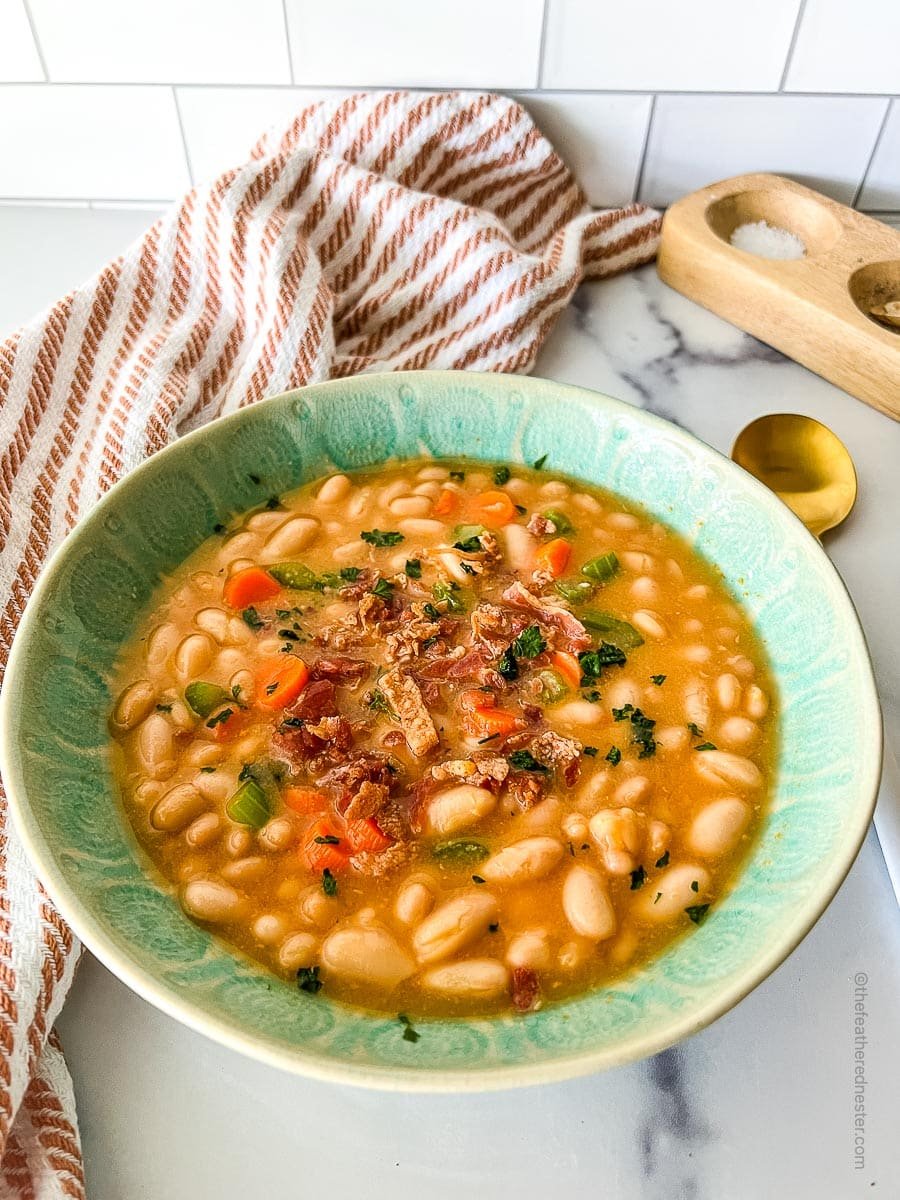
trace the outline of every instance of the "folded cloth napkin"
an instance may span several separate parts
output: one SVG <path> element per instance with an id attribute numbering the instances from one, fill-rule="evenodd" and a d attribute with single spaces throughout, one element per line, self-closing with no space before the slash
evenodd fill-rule
<path id="1" fill-rule="evenodd" d="M 122 475 L 181 433 L 264 397 L 305 384 L 364 371 L 454 368 L 524 372 L 581 280 L 611 275 L 654 257 L 660 216 L 640 205 L 600 212 L 590 210 L 574 178 L 519 104 L 493 94 L 359 94 L 310 104 L 281 133 L 263 136 L 243 165 L 192 191 L 120 258 L 0 345 L 3 450 L 0 474 L 0 592 L 5 606 L 0 627 L 0 671 L 31 587 L 48 553 Z M 70 1082 L 52 1026 L 72 978 L 79 947 L 30 870 L 0 798 L 0 1192 L 14 1197 L 84 1196 L 79 1139 Z"/>

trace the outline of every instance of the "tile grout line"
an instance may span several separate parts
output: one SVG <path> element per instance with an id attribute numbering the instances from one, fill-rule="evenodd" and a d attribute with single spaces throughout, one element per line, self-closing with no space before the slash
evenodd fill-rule
<path id="1" fill-rule="evenodd" d="M 396 90 L 407 90 L 428 93 L 437 93 L 455 89 L 450 85 L 424 86 L 332 83 L 328 84 L 288 84 L 263 81 L 251 83 L 208 83 L 185 81 L 150 82 L 125 80 L 96 82 L 69 81 L 20 81 L 0 80 L 0 92 L 6 88 L 39 88 L 60 89 L 76 87 L 98 90 L 113 88 L 137 88 L 160 89 L 172 87 L 182 89 L 238 91 L 262 90 L 269 91 L 286 91 L 292 89 L 307 92 L 338 91 L 369 91 L 381 93 Z M 687 96 L 697 98 L 739 97 L 762 98 L 782 96 L 786 99 L 829 99 L 837 101 L 849 99 L 885 100 L 900 99 L 900 94 L 885 91 L 869 92 L 845 92 L 754 90 L 743 91 L 633 88 L 519 87 L 485 88 L 463 86 L 456 89 L 468 93 L 491 91 L 506 95 L 641 96 Z"/>
<path id="2" fill-rule="evenodd" d="M 289 73 L 291 86 L 295 86 L 295 75 L 290 32 L 287 10 L 287 0 L 281 0 L 284 29 L 285 46 L 288 58 Z"/>
<path id="3" fill-rule="evenodd" d="M 186 136 L 181 108 L 178 97 L 177 87 L 172 85 L 170 89 L 172 94 L 185 162 L 191 187 L 195 185 L 194 172 Z"/>
<path id="4" fill-rule="evenodd" d="M 29 0 L 21 0 L 24 11 L 28 22 L 39 61 L 44 77 L 44 82 L 49 84 L 50 80 L 48 67 L 31 10 Z"/>
<path id="5" fill-rule="evenodd" d="M 885 106 L 885 110 L 866 166 L 852 200 L 851 207 L 855 209 L 863 191 L 876 154 L 882 140 L 892 108 L 893 101 L 888 99 Z"/>
<path id="6" fill-rule="evenodd" d="M 549 15 L 550 0 L 543 0 L 542 17 L 539 41 L 538 57 L 537 90 L 542 90 L 544 71 L 544 63 L 546 44 L 546 39 Z"/>
<path id="7" fill-rule="evenodd" d="M 784 92 L 787 79 L 793 56 L 798 39 L 804 14 L 806 9 L 807 0 L 800 0 L 798 8 L 797 14 L 788 48 L 784 67 L 779 84 L 778 90 L 779 94 Z"/>
<path id="8" fill-rule="evenodd" d="M 651 132 L 655 114 L 656 98 L 655 93 L 651 98 L 649 113 L 643 143 L 640 162 L 633 193 L 633 202 L 640 202 L 640 195 L 643 183 Z"/>

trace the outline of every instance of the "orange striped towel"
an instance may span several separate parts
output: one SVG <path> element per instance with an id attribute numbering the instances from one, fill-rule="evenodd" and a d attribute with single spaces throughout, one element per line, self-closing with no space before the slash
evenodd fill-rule
<path id="1" fill-rule="evenodd" d="M 311 104 L 281 133 L 263 136 L 245 163 L 191 192 L 120 258 L 0 346 L 0 397 L 5 445 L 0 473 L 0 579 L 5 606 L 0 632 L 0 670 L 5 663 L 17 621 L 46 555 L 122 474 L 183 432 L 265 396 L 308 383 L 369 370 L 457 367 L 526 373 L 549 330 L 582 279 L 607 276 L 651 259 L 658 243 L 659 215 L 641 206 L 592 212 L 569 171 L 518 103 L 491 94 L 358 94 Z M 71 1088 L 52 1025 L 71 981 L 78 947 L 28 868 L 0 797 L 0 1189 L 7 1196 L 83 1196 L 80 1150 Z"/>

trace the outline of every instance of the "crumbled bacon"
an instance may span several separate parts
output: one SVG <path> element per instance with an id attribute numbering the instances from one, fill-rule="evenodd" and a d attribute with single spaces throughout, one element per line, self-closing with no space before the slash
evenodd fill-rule
<path id="1" fill-rule="evenodd" d="M 381 738 L 381 742 L 384 746 L 391 747 L 396 747 L 405 744 L 406 740 L 405 736 L 400 729 L 393 729 L 386 732 Z"/>
<path id="2" fill-rule="evenodd" d="M 352 729 L 348 720 L 343 716 L 327 716 L 314 723 L 307 722 L 303 732 L 331 745 L 336 751 L 342 751 L 348 748 L 352 740 Z"/>
<path id="3" fill-rule="evenodd" d="M 436 728 L 416 682 L 409 676 L 395 668 L 380 678 L 379 687 L 396 714 L 411 751 L 417 757 L 422 757 L 438 745 L 439 740 Z"/>
<path id="4" fill-rule="evenodd" d="M 529 520 L 526 526 L 527 531 L 535 537 L 539 538 L 547 535 L 556 533 L 556 525 L 552 520 L 538 513 L 534 513 Z"/>
<path id="5" fill-rule="evenodd" d="M 559 768 L 562 772 L 566 783 L 570 786 L 575 783 L 579 772 L 583 745 L 580 741 L 562 736 L 548 729 L 538 735 L 530 745 L 531 752 L 537 760 L 547 766 Z"/>
<path id="6" fill-rule="evenodd" d="M 519 612 L 490 603 L 485 603 L 477 606 L 471 613 L 471 625 L 474 638 L 485 645 L 491 652 L 494 657 L 498 657 L 507 647 L 527 626 L 529 619 Z"/>
<path id="7" fill-rule="evenodd" d="M 387 786 L 364 779 L 360 784 L 356 793 L 349 802 L 344 813 L 346 819 L 350 821 L 374 817 L 382 811 L 389 800 L 389 790 Z"/>
<path id="8" fill-rule="evenodd" d="M 340 588 L 339 593 L 340 597 L 345 600 L 357 600 L 370 591 L 377 579 L 378 572 L 371 568 L 362 568 L 354 581 Z"/>
<path id="9" fill-rule="evenodd" d="M 306 686 L 297 701 L 285 715 L 294 718 L 299 718 L 305 721 L 314 721 L 326 716 L 333 716 L 337 715 L 335 684 L 329 680 L 323 679 L 314 681 Z"/>
<path id="10" fill-rule="evenodd" d="M 413 604 L 407 615 L 407 619 L 396 629 L 388 633 L 386 639 L 386 656 L 389 662 L 408 663 L 421 654 L 423 643 L 440 636 L 444 623 L 441 619 L 436 621 L 425 615 L 422 604 Z"/>
<path id="11" fill-rule="evenodd" d="M 509 772 L 509 765 L 506 759 L 488 754 L 479 753 L 468 759 L 447 760 L 432 766 L 428 774 L 430 779 L 437 783 L 452 779 L 483 787 L 497 790 L 507 777 Z"/>
<path id="12" fill-rule="evenodd" d="M 387 756 L 373 751 L 360 751 L 353 754 L 344 762 L 334 767 L 318 780 L 319 785 L 336 791 L 336 806 L 341 813 L 345 812 L 352 799 L 356 796 L 365 781 L 378 784 L 390 790 L 394 781 L 394 774 L 390 767 Z"/>
<path id="13" fill-rule="evenodd" d="M 541 622 L 560 630 L 567 642 L 569 651 L 575 652 L 587 649 L 591 644 L 591 639 L 584 626 L 568 609 L 538 597 L 526 589 L 518 579 L 502 593 L 502 598 L 509 603 L 529 610 L 537 615 Z"/>
<path id="14" fill-rule="evenodd" d="M 509 774 L 506 781 L 507 792 L 512 800 L 523 810 L 528 810 L 542 799 L 544 788 L 544 777 L 533 772 L 521 771 L 514 771 Z"/>
<path id="15" fill-rule="evenodd" d="M 515 967 L 512 973 L 511 988 L 511 996 L 513 1004 L 517 1011 L 522 1012 L 531 1011 L 538 1007 L 540 995 L 540 986 L 538 976 L 533 969 L 526 967 Z"/>
<path id="16" fill-rule="evenodd" d="M 326 679 L 339 683 L 355 682 L 365 677 L 371 669 L 371 664 L 363 660 L 339 656 L 319 658 L 312 666 L 310 672 L 311 679 L 316 680 Z"/>
<path id="17" fill-rule="evenodd" d="M 410 860 L 414 852 L 414 848 L 410 843 L 399 841 L 381 851 L 359 851 L 350 860 L 351 865 L 359 872 L 373 878 L 380 878 L 388 875 Z"/>

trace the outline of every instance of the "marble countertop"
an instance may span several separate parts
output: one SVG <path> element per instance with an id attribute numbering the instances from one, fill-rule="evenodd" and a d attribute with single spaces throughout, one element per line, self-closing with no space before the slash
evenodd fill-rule
<path id="1" fill-rule="evenodd" d="M 444 1200 L 468 1194 L 529 1200 L 564 1188 L 572 1200 L 602 1196 L 623 1200 L 754 1200 L 767 1197 L 832 1200 L 899 1195 L 900 1141 L 896 1135 L 900 1072 L 900 916 L 876 838 L 872 832 L 833 904 L 794 954 L 734 1010 L 694 1038 L 646 1062 L 570 1083 L 482 1096 L 384 1095 L 295 1078 L 243 1058 L 198 1036 L 143 1002 L 87 954 L 58 1025 L 75 1083 L 91 1200 L 229 1200 L 262 1194 Z M 858 606 L 876 663 L 888 731 L 900 749 L 900 651 L 895 630 L 900 581 L 897 522 L 900 511 L 900 426 L 663 287 L 652 268 L 581 289 L 541 353 L 535 374 L 608 392 L 671 419 L 726 452 L 741 426 L 769 410 L 810 413 L 831 426 L 849 447 L 858 467 L 861 498 L 852 516 L 826 543 Z M 6 286 L 0 300 L 0 329 L 10 328 L 121 248 L 150 218 L 139 212 L 0 208 L 0 254 Z M 854 1170 L 852 1104 L 854 989 L 865 989 L 866 1053 L 865 1169 Z"/>

